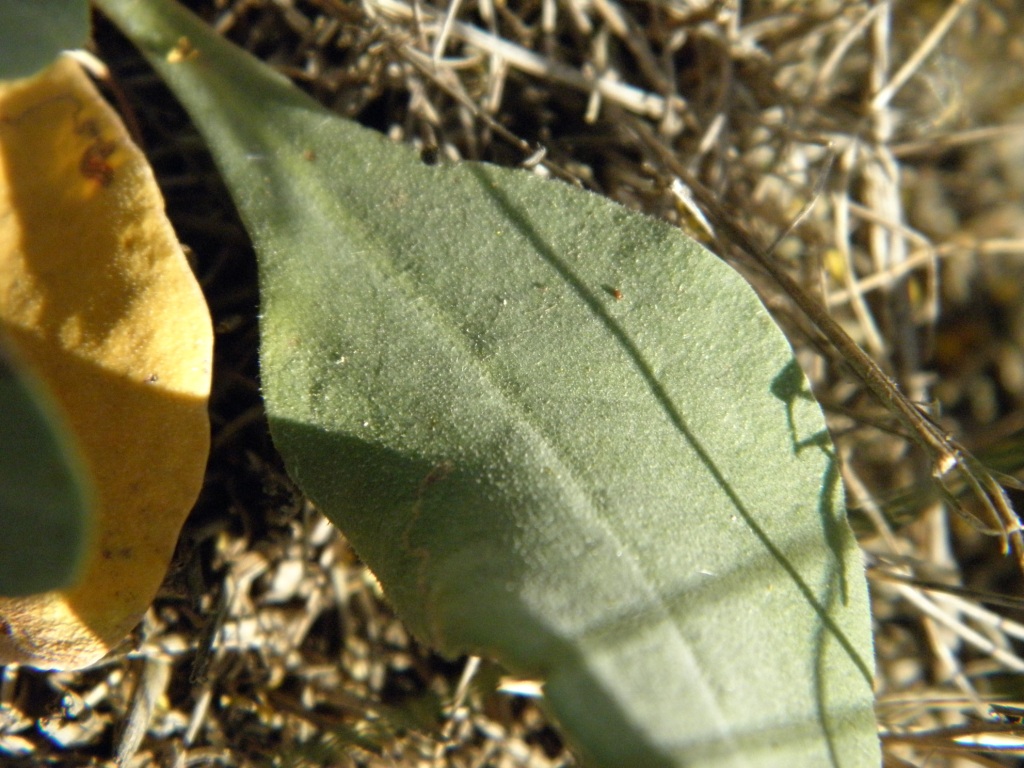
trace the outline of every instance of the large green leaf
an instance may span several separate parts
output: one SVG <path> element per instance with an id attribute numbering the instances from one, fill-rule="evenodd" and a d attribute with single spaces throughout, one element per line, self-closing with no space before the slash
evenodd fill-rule
<path id="1" fill-rule="evenodd" d="M 4 343 L 0 351 L 0 475 L 0 596 L 22 596 L 66 587 L 77 577 L 89 542 L 93 514 L 91 489 L 69 432 L 43 390 L 27 370 L 17 364 Z"/>
<path id="2" fill-rule="evenodd" d="M 590 194 L 520 172 L 471 163 L 425 167 L 412 151 L 324 111 L 251 58 L 218 39 L 183 11 L 163 2 L 101 1 L 104 7 L 147 54 L 202 129 L 258 248 L 262 298 L 262 378 L 272 433 L 293 477 L 340 527 L 378 575 L 395 607 L 420 638 L 448 653 L 490 654 L 514 670 L 544 676 L 549 706 L 595 766 L 876 766 L 879 756 L 872 709 L 870 624 L 861 559 L 841 510 L 836 469 L 821 419 L 784 339 L 747 285 L 733 271 L 675 230 Z"/>
<path id="3" fill-rule="evenodd" d="M 62 50 L 84 47 L 89 32 L 89 9 L 87 0 L 0 0 L 0 79 L 14 79 L 30 76 L 53 61 Z"/>

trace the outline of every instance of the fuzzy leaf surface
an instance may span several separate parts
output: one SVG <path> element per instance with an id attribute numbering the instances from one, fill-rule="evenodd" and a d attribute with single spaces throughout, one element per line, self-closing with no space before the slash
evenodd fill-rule
<path id="1" fill-rule="evenodd" d="M 47 66 L 64 50 L 83 47 L 89 35 L 89 8 L 87 0 L 0 0 L 0 79 L 15 79 L 29 76 Z"/>
<path id="2" fill-rule="evenodd" d="M 750 288 L 734 272 L 680 232 L 588 193 L 521 172 L 472 163 L 428 167 L 411 150 L 328 113 L 248 55 L 230 46 L 173 4 L 102 0 L 102 6 L 148 56 L 204 133 L 258 249 L 261 287 L 261 373 L 272 434 L 294 479 L 338 525 L 377 574 L 401 616 L 421 639 L 449 654 L 490 654 L 515 671 L 544 677 L 548 703 L 593 766 L 878 766 L 879 754 L 872 709 L 870 624 L 861 559 L 837 498 L 840 484 L 821 416 L 785 341 Z"/>

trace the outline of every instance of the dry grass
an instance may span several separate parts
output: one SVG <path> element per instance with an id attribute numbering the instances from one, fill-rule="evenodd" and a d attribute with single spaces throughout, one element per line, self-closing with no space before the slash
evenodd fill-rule
<path id="1" fill-rule="evenodd" d="M 224 34 L 276 66 L 329 106 L 429 153 L 530 167 L 586 186 L 713 242 L 666 156 L 713 191 L 719 207 L 774 253 L 910 396 L 992 465 L 1010 473 L 1024 466 L 1024 202 L 1024 17 L 1013 0 L 872 3 L 847 1 L 718 3 L 599 0 L 453 0 L 447 8 L 413 0 L 221 0 L 191 3 Z M 10 667 L 0 671 L 0 762 L 6 765 L 257 766 L 572 766 L 575 762 L 534 702 L 499 691 L 499 671 L 485 666 L 460 687 L 464 664 L 441 661 L 410 639 L 344 541 L 291 487 L 269 443 L 256 385 L 256 298 L 253 256 L 209 163 L 182 113 L 121 39 L 100 23 L 96 48 L 112 65 L 128 111 L 157 169 L 179 234 L 191 247 L 218 326 L 213 449 L 205 491 L 183 534 L 174 567 L 153 610 L 121 651 L 90 671 L 54 675 Z M 851 510 L 870 568 L 876 623 L 878 714 L 889 766 L 1012 765 L 1024 751 L 1024 726 L 989 702 L 1024 702 L 1020 574 L 998 545 L 949 516 L 930 485 L 928 464 L 787 297 L 724 241 L 714 248 L 747 274 L 788 334 L 827 411 L 841 458 Z"/>

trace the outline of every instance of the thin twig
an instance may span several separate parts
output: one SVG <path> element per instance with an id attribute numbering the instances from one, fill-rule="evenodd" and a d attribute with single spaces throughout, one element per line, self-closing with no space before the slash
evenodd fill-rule
<path id="1" fill-rule="evenodd" d="M 931 53 L 948 31 L 959 15 L 973 0 L 956 0 L 953 4 L 949 6 L 943 15 L 914 52 L 887 84 L 878 91 L 872 100 L 871 105 L 871 110 L 880 110 L 885 107 Z"/>
<path id="2" fill-rule="evenodd" d="M 931 136 L 918 140 L 890 145 L 894 157 L 901 159 L 909 157 L 940 154 L 956 148 L 973 144 L 1011 139 L 1018 140 L 1024 132 L 1024 123 L 1016 122 L 1003 125 L 987 126 Z"/>

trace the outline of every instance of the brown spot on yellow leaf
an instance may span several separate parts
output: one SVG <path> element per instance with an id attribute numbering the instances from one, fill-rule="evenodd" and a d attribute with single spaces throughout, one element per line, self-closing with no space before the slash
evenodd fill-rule
<path id="1" fill-rule="evenodd" d="M 17 598 L 0 597 L 0 665 L 14 662 L 54 668 L 77 668 L 93 663 L 124 638 L 148 608 L 166 571 L 182 523 L 200 490 L 209 447 L 208 400 L 212 359 L 212 327 L 205 301 L 163 211 L 163 201 L 147 163 L 114 113 L 73 61 L 65 58 L 35 78 L 0 84 L 0 330 L 50 391 L 83 456 L 97 494 L 95 535 L 79 580 L 70 589 Z"/>

